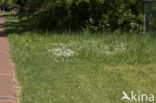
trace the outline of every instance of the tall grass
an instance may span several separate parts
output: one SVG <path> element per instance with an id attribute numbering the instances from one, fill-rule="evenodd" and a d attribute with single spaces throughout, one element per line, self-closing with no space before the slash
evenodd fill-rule
<path id="1" fill-rule="evenodd" d="M 83 32 L 70 34 L 66 32 L 61 34 L 55 33 L 40 35 L 40 33 L 36 33 L 31 31 L 26 31 L 22 32 L 13 32 L 15 33 L 8 32 L 5 33 L 9 33 L 7 37 L 9 41 L 11 52 L 12 59 L 16 65 L 16 75 L 18 79 L 20 85 L 22 89 L 19 98 L 21 103 L 126 103 L 126 101 L 121 101 L 121 97 L 123 96 L 122 91 L 126 91 L 129 95 L 132 90 L 136 92 L 156 94 L 156 77 L 155 60 L 156 56 L 155 54 L 156 48 L 155 35 L 149 34 L 128 34 L 126 33 L 121 35 L 113 33 L 108 35 L 107 33 L 94 35 L 87 32 Z M 5 24 L 8 24 L 13 21 L 18 24 L 17 19 L 13 16 L 11 20 L 9 17 L 5 17 Z M 14 25 L 4 27 L 7 32 L 12 28 L 16 31 L 20 30 Z"/>

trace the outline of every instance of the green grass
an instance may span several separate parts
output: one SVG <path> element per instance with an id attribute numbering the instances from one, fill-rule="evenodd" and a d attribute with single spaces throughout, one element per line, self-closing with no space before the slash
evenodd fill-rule
<path id="1" fill-rule="evenodd" d="M 73 34 L 65 33 L 60 34 L 56 33 L 51 33 L 51 35 L 46 34 L 42 35 L 40 33 L 36 33 L 26 29 L 28 24 L 23 27 L 19 25 L 18 21 L 16 16 L 10 16 L 13 15 L 9 13 L 5 13 L 5 29 L 10 46 L 12 59 L 16 66 L 16 75 L 21 88 L 21 92 L 19 96 L 20 103 L 127 103 L 127 101 L 121 101 L 121 97 L 123 96 L 122 91 L 126 91 L 129 95 L 131 91 L 144 93 L 148 93 L 156 95 L 156 64 L 155 60 L 156 56 L 156 39 L 154 35 L 149 35 L 128 34 L 118 35 L 113 32 L 110 36 L 108 33 L 95 35 L 89 34 L 88 32 L 72 33 Z"/>

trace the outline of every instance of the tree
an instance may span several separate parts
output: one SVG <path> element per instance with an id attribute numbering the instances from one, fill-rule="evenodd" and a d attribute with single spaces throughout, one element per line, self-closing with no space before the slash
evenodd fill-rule
<path id="1" fill-rule="evenodd" d="M 19 12 L 20 10 L 19 15 L 26 16 L 32 16 L 37 21 L 36 24 L 39 28 L 47 29 L 51 30 L 55 28 L 61 28 L 78 30 L 79 29 L 89 28 L 93 28 L 97 30 L 97 31 L 102 30 L 111 30 L 113 31 L 118 29 L 127 31 L 128 30 L 138 30 L 142 24 L 143 20 L 142 0 L 109 0 L 109 3 L 108 0 L 15 0 L 14 2 L 17 6 L 18 4 Z"/>

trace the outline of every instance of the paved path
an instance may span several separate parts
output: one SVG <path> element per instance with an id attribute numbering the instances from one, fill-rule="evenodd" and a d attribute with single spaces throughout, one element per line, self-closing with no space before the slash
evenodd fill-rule
<path id="1" fill-rule="evenodd" d="M 2 26 L 3 26 L 3 22 L 4 22 L 2 14 L 0 12 L 0 103 L 16 103 L 16 98 L 14 96 L 15 92 L 13 79 L 13 64 L 10 59 L 9 48 L 7 39 L 5 38 Z"/>

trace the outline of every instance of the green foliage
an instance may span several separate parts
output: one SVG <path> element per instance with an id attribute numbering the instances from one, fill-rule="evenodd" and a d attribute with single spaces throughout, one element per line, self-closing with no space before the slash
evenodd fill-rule
<path id="1" fill-rule="evenodd" d="M 150 3 L 147 3 L 145 6 L 146 11 L 145 9 L 146 15 L 146 22 L 147 30 L 150 31 L 156 30 L 156 2 L 152 3 L 154 2 Z"/>
<path id="2" fill-rule="evenodd" d="M 25 7 L 27 8 L 25 13 L 23 14 L 27 15 L 27 13 L 30 17 L 30 15 L 34 17 L 34 20 L 38 20 L 37 21 L 35 25 L 39 28 L 52 30 L 54 29 L 61 28 L 69 30 L 81 30 L 86 29 L 94 32 L 99 31 L 110 31 L 119 30 L 117 29 L 124 31 L 141 31 L 143 27 L 143 5 L 142 0 L 109 0 L 109 2 L 105 0 L 32 0 L 16 0 L 21 2 L 19 3 L 18 1 L 18 4 L 24 8 Z M 131 25 L 134 24 L 133 26 Z"/>
<path id="3" fill-rule="evenodd" d="M 0 0 L 0 2 L 1 6 L 3 2 L 5 7 L 6 8 L 13 8 L 15 5 L 14 0 Z"/>

